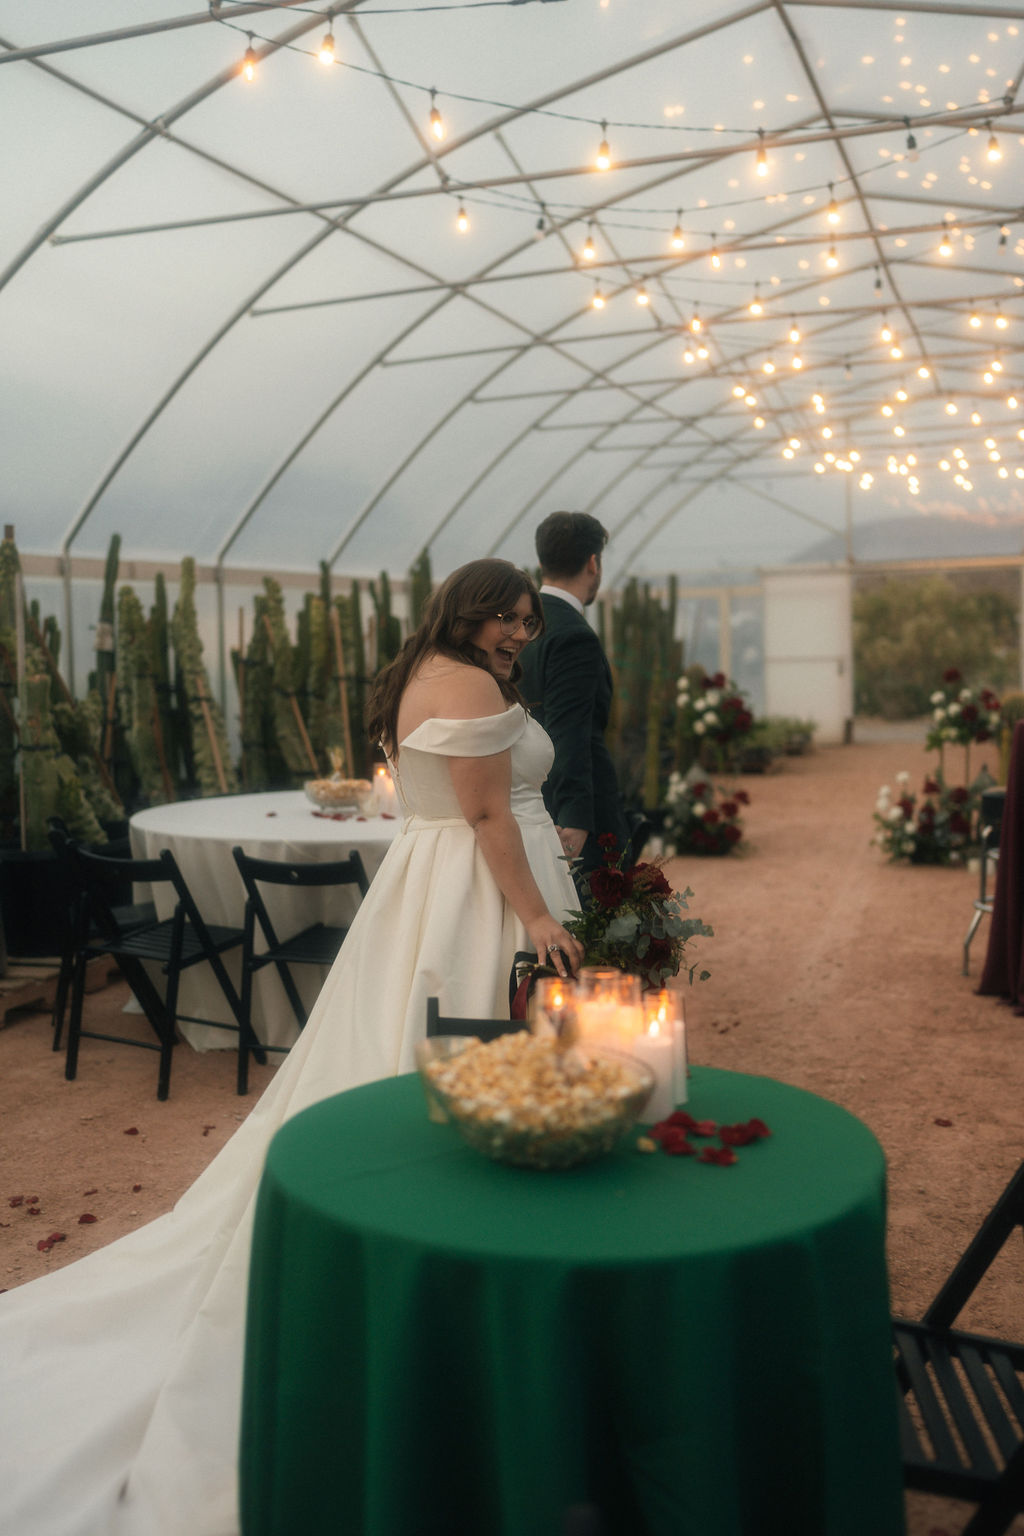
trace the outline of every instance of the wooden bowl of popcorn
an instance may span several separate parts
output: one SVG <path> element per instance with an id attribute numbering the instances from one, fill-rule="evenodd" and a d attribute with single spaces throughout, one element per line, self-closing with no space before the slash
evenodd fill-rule
<path id="1" fill-rule="evenodd" d="M 636 1124 L 653 1090 L 656 1078 L 650 1068 L 637 1058 L 602 1047 L 559 1049 L 556 1041 L 520 1030 L 486 1044 L 466 1036 L 428 1037 L 417 1046 L 417 1061 L 434 1119 L 438 1106 L 471 1146 L 493 1160 L 518 1166 L 542 1169 L 570 1168 L 607 1154 Z"/>

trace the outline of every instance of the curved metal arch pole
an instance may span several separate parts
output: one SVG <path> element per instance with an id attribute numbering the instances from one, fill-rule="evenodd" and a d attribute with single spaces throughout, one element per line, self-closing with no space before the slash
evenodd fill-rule
<path id="1" fill-rule="evenodd" d="M 137 154 L 162 136 L 163 128 L 174 122 L 236 78 L 238 70 L 232 65 L 183 98 L 138 134 L 80 186 L 47 220 L 0 274 L 0 292 L 61 223 L 107 180 Z M 70 545 L 104 489 L 134 445 L 136 438 L 84 507 L 65 533 L 60 550 L 63 577 L 68 684 L 73 694 L 75 685 L 70 556 Z M 263 50 L 262 58 L 267 56 L 321 23 L 321 17 L 299 21 Z M 152 420 L 148 420 L 143 430 L 147 430 Z M 362 0 L 348 0 L 354 5 Z"/>

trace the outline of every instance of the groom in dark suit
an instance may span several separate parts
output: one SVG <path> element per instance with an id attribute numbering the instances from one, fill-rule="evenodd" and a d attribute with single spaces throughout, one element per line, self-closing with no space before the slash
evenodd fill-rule
<path id="1" fill-rule="evenodd" d="M 543 579 L 541 594 L 546 626 L 540 638 L 522 651 L 520 690 L 530 709 L 552 738 L 555 751 L 554 764 L 543 790 L 545 802 L 558 830 L 566 855 L 582 861 L 578 872 L 586 873 L 603 863 L 598 836 L 613 833 L 622 852 L 630 838 L 613 765 L 604 737 L 612 699 L 612 673 L 597 635 L 584 616 L 584 608 L 593 602 L 601 584 L 603 551 L 609 534 L 595 518 L 585 513 L 554 512 L 536 530 L 536 549 Z"/>

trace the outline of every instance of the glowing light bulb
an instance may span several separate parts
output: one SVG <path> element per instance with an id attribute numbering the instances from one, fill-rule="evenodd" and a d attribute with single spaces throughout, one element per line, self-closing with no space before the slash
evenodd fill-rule
<path id="1" fill-rule="evenodd" d="M 1001 311 L 998 307 L 994 323 L 996 327 L 1002 330 L 1007 328 L 1009 324 L 1009 320 Z"/>
<path id="2" fill-rule="evenodd" d="M 881 414 L 887 417 L 891 417 L 894 413 L 894 408 L 887 403 L 881 406 Z"/>
<path id="3" fill-rule="evenodd" d="M 894 435 L 901 438 L 905 435 L 905 429 L 902 425 L 898 424 L 893 427 Z"/>
<path id="4" fill-rule="evenodd" d="M 588 232 L 582 250 L 582 258 L 586 261 L 593 261 L 596 257 L 596 249 L 593 242 L 592 236 L 588 227 Z"/>
<path id="5" fill-rule="evenodd" d="M 431 107 L 429 117 L 430 132 L 436 140 L 440 141 L 444 139 L 446 132 L 446 128 L 441 114 L 436 105 L 436 91 L 431 89 Z"/>
<path id="6" fill-rule="evenodd" d="M 600 287 L 596 287 L 591 300 L 591 307 L 598 310 L 602 309 L 606 306 L 606 301 L 605 297 L 601 291 Z"/>
<path id="7" fill-rule="evenodd" d="M 681 225 L 681 211 L 677 215 L 677 221 L 670 238 L 670 244 L 673 250 L 682 251 L 685 247 L 685 237 Z"/>
<path id="8" fill-rule="evenodd" d="M 979 412 L 975 411 L 971 413 L 970 420 L 973 425 L 977 426 L 981 424 L 982 418 Z"/>
<path id="9" fill-rule="evenodd" d="M 650 298 L 645 286 L 641 284 L 636 293 L 636 300 L 637 304 L 643 307 L 649 306 Z"/>
<path id="10" fill-rule="evenodd" d="M 319 45 L 318 54 L 319 61 L 326 66 L 335 63 L 335 43 L 333 31 L 329 29 Z"/>
<path id="11" fill-rule="evenodd" d="M 703 327 L 703 323 L 697 311 L 695 310 L 690 322 L 690 331 L 694 334 L 699 334 Z"/>
<path id="12" fill-rule="evenodd" d="M 744 398 L 747 405 L 752 408 L 756 406 L 758 402 L 756 396 L 749 392 Z"/>
<path id="13" fill-rule="evenodd" d="M 794 456 L 794 450 L 790 447 L 786 446 L 782 451 L 783 456 L 788 459 L 792 459 Z"/>
<path id="14" fill-rule="evenodd" d="M 917 373 L 918 377 L 922 379 L 927 379 L 930 375 L 930 368 L 926 365 L 922 365 L 918 368 Z"/>
<path id="15" fill-rule="evenodd" d="M 822 436 L 826 439 L 831 439 L 834 434 L 832 427 L 827 426 L 822 429 Z"/>
<path id="16" fill-rule="evenodd" d="M 833 184 L 829 183 L 830 201 L 827 211 L 827 219 L 830 224 L 834 225 L 838 225 L 841 217 L 839 208 L 833 194 Z"/>
<path id="17" fill-rule="evenodd" d="M 947 401 L 945 408 L 946 414 L 952 416 L 958 414 L 958 408 L 955 402 L 951 401 Z"/>
<path id="18" fill-rule="evenodd" d="M 819 461 L 814 464 L 814 472 L 818 474 L 822 474 L 826 472 L 825 464 Z"/>
<path id="19" fill-rule="evenodd" d="M 990 368 L 993 373 L 1003 372 L 1003 366 L 1001 361 L 997 356 L 990 364 Z"/>
<path id="20" fill-rule="evenodd" d="M 839 260 L 834 245 L 831 245 L 825 259 L 825 263 L 828 268 L 833 270 L 837 268 L 839 264 Z"/>
<path id="21" fill-rule="evenodd" d="M 712 247 L 710 253 L 710 260 L 712 267 L 716 270 L 720 270 L 722 264 L 721 257 L 716 244 L 716 238 L 713 234 L 712 239 Z"/>
<path id="22" fill-rule="evenodd" d="M 763 312 L 763 306 L 760 300 L 757 285 L 755 285 L 755 295 L 748 307 L 749 313 L 755 316 L 760 316 Z"/>
<path id="23" fill-rule="evenodd" d="M 457 230 L 461 233 L 467 232 L 470 226 L 470 222 L 464 206 L 460 201 L 456 217 L 456 224 Z"/>
<path id="24" fill-rule="evenodd" d="M 595 159 L 595 167 L 602 171 L 608 170 L 612 164 L 610 148 L 606 137 L 607 123 L 603 121 L 601 125 L 602 137 Z"/>
<path id="25" fill-rule="evenodd" d="M 696 354 L 699 360 L 706 360 L 709 356 L 709 351 L 707 347 L 703 345 L 697 347 Z"/>
<path id="26" fill-rule="evenodd" d="M 803 359 L 799 354 L 795 353 L 791 359 L 791 367 L 795 370 L 800 370 L 803 366 Z"/>
<path id="27" fill-rule="evenodd" d="M 880 338 L 883 343 L 888 344 L 892 342 L 893 338 L 893 331 L 884 318 L 880 333 Z"/>
<path id="28" fill-rule="evenodd" d="M 764 131 L 759 128 L 758 133 L 760 142 L 756 153 L 755 162 L 755 166 L 756 174 L 761 177 L 767 177 L 769 168 L 767 156 L 764 144 Z"/>
<path id="29" fill-rule="evenodd" d="M 732 394 L 735 398 L 743 398 L 746 394 L 746 388 L 741 384 L 733 385 Z"/>
<path id="30" fill-rule="evenodd" d="M 953 256 L 954 248 L 949 235 L 946 233 L 943 235 L 938 248 L 939 255 L 945 258 L 949 258 Z"/>
<path id="31" fill-rule="evenodd" d="M 972 309 L 972 310 L 968 320 L 969 327 L 976 329 L 982 325 L 982 321 L 981 317 L 976 310 Z"/>
<path id="32" fill-rule="evenodd" d="M 759 429 L 763 429 L 765 425 L 765 419 L 760 416 L 756 416 L 753 423 L 755 428 Z"/>
<path id="33" fill-rule="evenodd" d="M 242 76 L 249 82 L 254 81 L 256 75 L 257 57 L 252 46 L 252 34 L 249 34 L 249 44 L 246 49 L 240 69 Z"/>
<path id="34" fill-rule="evenodd" d="M 992 384 L 994 381 L 994 373 L 990 370 L 983 373 L 983 381 L 987 384 Z"/>
<path id="35" fill-rule="evenodd" d="M 693 364 L 695 360 L 695 353 L 688 348 L 683 355 L 684 362 L 689 365 Z"/>
<path id="36" fill-rule="evenodd" d="M 802 445 L 801 440 L 796 437 L 791 437 L 789 440 L 789 446 L 794 449 L 799 449 Z"/>
<path id="37" fill-rule="evenodd" d="M 896 391 L 895 398 L 903 403 L 909 398 L 908 393 L 905 389 L 901 388 Z"/>
<path id="38" fill-rule="evenodd" d="M 797 324 L 793 320 L 788 335 L 788 339 L 795 344 L 801 340 L 801 333 Z"/>
<path id="39" fill-rule="evenodd" d="M 997 139 L 989 121 L 986 125 L 990 130 L 990 134 L 986 148 L 986 157 L 990 163 L 995 163 L 1002 159 L 1002 153 Z"/>
<path id="40" fill-rule="evenodd" d="M 1016 409 L 1018 405 L 1018 398 L 1012 394 L 1006 398 L 1006 404 L 1009 409 Z"/>
<path id="41" fill-rule="evenodd" d="M 899 345 L 895 345 L 890 348 L 890 356 L 897 361 L 903 357 L 903 350 Z"/>

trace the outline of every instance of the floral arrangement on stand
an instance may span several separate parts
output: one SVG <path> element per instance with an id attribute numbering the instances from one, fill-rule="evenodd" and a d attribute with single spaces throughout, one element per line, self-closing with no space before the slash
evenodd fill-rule
<path id="1" fill-rule="evenodd" d="M 692 781 L 675 772 L 670 775 L 666 796 L 666 811 L 663 830 L 665 850 L 668 855 L 691 853 L 709 856 L 719 856 L 739 851 L 743 833 L 741 810 L 750 803 L 746 790 L 736 789 L 730 793 L 716 788 L 710 781 L 700 779 Z"/>
<path id="2" fill-rule="evenodd" d="M 872 841 L 893 863 L 905 859 L 912 863 L 946 865 L 963 863 L 972 845 L 972 829 L 983 785 L 979 780 L 971 787 L 947 786 L 940 775 L 924 779 L 921 800 L 910 790 L 910 773 L 901 772 L 895 775 L 896 794 L 886 784 L 880 789 L 874 815 L 877 830 Z"/>
<path id="3" fill-rule="evenodd" d="M 698 918 L 685 916 L 693 890 L 674 891 L 658 861 L 626 865 L 613 834 L 604 834 L 599 839 L 605 863 L 590 873 L 587 883 L 589 889 L 583 910 L 566 918 L 563 925 L 583 946 L 583 966 L 610 966 L 639 976 L 644 987 L 658 988 L 685 969 L 692 984 L 695 974 L 703 981 L 711 974 L 707 970 L 697 971 L 697 963 L 686 966 L 686 948 L 692 937 L 713 937 L 713 929 Z"/>
<path id="4" fill-rule="evenodd" d="M 988 687 L 976 691 L 963 685 L 963 677 L 957 668 L 949 668 L 943 674 L 943 687 L 932 693 L 930 700 L 932 707 L 932 724 L 926 739 L 926 748 L 939 751 L 939 778 L 943 774 L 945 748 L 950 745 L 962 745 L 965 750 L 964 782 L 970 782 L 970 751 L 972 744 L 1000 739 L 1000 700 Z"/>
<path id="5" fill-rule="evenodd" d="M 677 714 L 676 726 L 677 756 L 680 763 L 696 762 L 723 770 L 737 758 L 743 742 L 754 726 L 754 715 L 741 691 L 720 672 L 710 676 L 692 672 L 679 677 L 676 696 Z"/>

